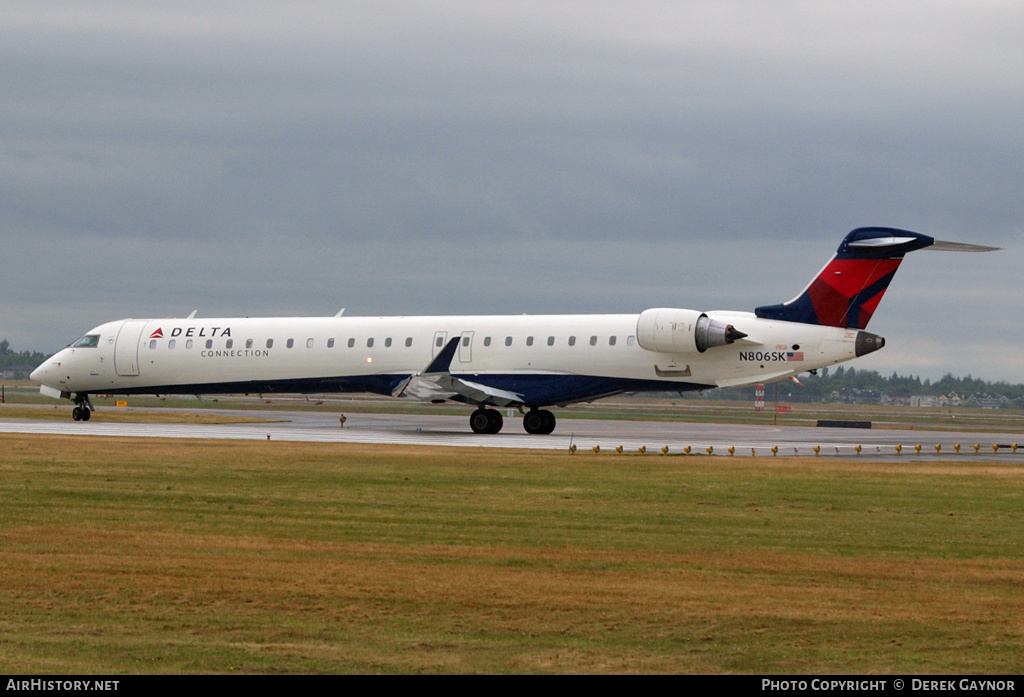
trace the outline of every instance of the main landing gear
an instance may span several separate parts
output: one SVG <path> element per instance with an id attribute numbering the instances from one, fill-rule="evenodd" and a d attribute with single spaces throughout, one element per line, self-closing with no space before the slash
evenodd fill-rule
<path id="1" fill-rule="evenodd" d="M 503 419 L 499 411 L 494 409 L 481 407 L 472 413 L 470 420 L 470 426 L 474 433 L 483 434 L 497 434 L 503 426 Z M 523 425 L 528 434 L 546 435 L 553 432 L 556 422 L 555 416 L 549 410 L 531 409 L 523 416 Z"/>
<path id="2" fill-rule="evenodd" d="M 500 413 L 496 409 L 479 408 L 470 416 L 470 425 L 474 433 L 483 434 L 495 434 L 499 432 L 503 425 L 503 419 Z"/>
<path id="3" fill-rule="evenodd" d="M 74 400 L 76 404 L 72 411 L 72 418 L 76 421 L 88 421 L 91 417 L 92 408 L 87 395 L 76 395 Z"/>
<path id="4" fill-rule="evenodd" d="M 532 409 L 523 416 L 523 425 L 528 434 L 542 434 L 544 435 L 552 433 L 556 424 L 555 416 L 549 410 L 536 409 Z"/>

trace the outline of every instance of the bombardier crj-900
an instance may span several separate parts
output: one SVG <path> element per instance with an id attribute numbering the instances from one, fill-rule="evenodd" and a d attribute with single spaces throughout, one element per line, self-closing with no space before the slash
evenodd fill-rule
<path id="1" fill-rule="evenodd" d="M 476 405 L 469 424 L 476 433 L 497 433 L 504 423 L 496 407 L 517 407 L 523 414 L 523 426 L 530 435 L 552 433 L 556 418 L 546 407 L 593 400 L 625 392 L 702 390 L 781 380 L 882 349 L 885 340 L 864 330 L 906 253 L 923 248 L 983 252 L 994 248 L 936 241 L 932 237 L 899 229 L 874 227 L 853 230 L 810 284 L 793 300 L 748 312 L 655 308 L 637 314 L 361 317 L 195 319 L 126 319 L 102 324 L 43 363 L 31 375 L 47 396 L 74 399 L 73 419 L 88 420 L 93 409 L 89 394 L 177 394 L 366 392 L 439 403 L 451 401 Z"/>

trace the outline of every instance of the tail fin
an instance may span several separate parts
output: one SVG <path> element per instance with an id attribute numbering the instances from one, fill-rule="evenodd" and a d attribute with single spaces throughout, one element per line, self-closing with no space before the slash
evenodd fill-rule
<path id="1" fill-rule="evenodd" d="M 906 253 L 933 245 L 937 242 L 930 236 L 898 229 L 882 227 L 857 228 L 846 236 L 835 254 L 801 294 L 786 303 L 755 308 L 755 315 L 762 318 L 864 330 Z"/>

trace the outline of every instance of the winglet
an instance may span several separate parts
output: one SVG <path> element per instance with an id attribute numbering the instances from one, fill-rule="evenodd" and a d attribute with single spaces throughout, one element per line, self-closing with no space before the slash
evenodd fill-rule
<path id="1" fill-rule="evenodd" d="M 450 372 L 450 366 L 461 339 L 459 335 L 450 340 L 427 367 L 422 372 L 422 374 L 443 373 Z"/>

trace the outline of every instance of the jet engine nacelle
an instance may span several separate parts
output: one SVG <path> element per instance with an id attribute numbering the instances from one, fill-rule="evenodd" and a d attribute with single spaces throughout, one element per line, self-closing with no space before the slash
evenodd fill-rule
<path id="1" fill-rule="evenodd" d="M 730 344 L 746 336 L 731 325 L 709 318 L 706 313 L 685 309 L 663 308 L 652 308 L 640 313 L 637 325 L 637 342 L 643 348 L 651 351 L 674 354 L 701 353 L 712 347 Z"/>

